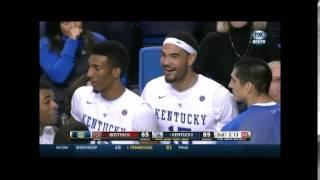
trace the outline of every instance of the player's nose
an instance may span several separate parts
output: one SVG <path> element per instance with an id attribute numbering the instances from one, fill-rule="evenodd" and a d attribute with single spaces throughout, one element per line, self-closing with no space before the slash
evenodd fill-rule
<path id="1" fill-rule="evenodd" d="M 87 73 L 87 77 L 89 81 L 93 76 L 94 73 L 93 72 L 92 68 L 89 68 Z"/>
<path id="2" fill-rule="evenodd" d="M 160 64 L 163 66 L 168 66 L 169 65 L 169 61 L 167 57 L 162 56 L 160 60 Z"/>
<path id="3" fill-rule="evenodd" d="M 55 101 L 52 101 L 52 108 L 56 110 L 57 110 L 59 106 L 58 105 Z"/>
<path id="4" fill-rule="evenodd" d="M 232 84 L 230 80 L 228 86 L 231 90 L 232 88 Z"/>

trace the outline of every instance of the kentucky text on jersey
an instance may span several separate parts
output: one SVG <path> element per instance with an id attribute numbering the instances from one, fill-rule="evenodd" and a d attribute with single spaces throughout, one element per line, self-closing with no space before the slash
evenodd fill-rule
<path id="1" fill-rule="evenodd" d="M 126 131 L 126 129 L 122 127 L 114 125 L 110 123 L 103 122 L 100 120 L 92 117 L 85 114 L 83 114 L 82 118 L 82 122 L 84 122 L 88 128 L 94 129 L 96 131 L 111 131 L 115 132 L 120 131 Z"/>
<path id="2" fill-rule="evenodd" d="M 157 109 L 156 107 L 155 112 L 155 116 L 157 120 L 164 120 L 169 121 L 180 122 L 183 124 L 187 124 L 192 125 L 190 124 L 197 125 L 205 125 L 206 114 L 200 114 L 202 115 L 196 114 L 191 114 L 179 112 L 169 111 L 170 110 Z"/>

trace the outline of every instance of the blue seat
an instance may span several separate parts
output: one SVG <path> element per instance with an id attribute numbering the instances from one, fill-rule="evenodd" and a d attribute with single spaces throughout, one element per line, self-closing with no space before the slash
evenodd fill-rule
<path id="1" fill-rule="evenodd" d="M 139 95 L 141 95 L 143 89 L 148 82 L 153 79 L 163 75 L 163 71 L 161 67 L 160 62 L 161 52 L 162 46 L 155 46 L 153 47 L 145 47 L 140 49 L 139 56 Z"/>

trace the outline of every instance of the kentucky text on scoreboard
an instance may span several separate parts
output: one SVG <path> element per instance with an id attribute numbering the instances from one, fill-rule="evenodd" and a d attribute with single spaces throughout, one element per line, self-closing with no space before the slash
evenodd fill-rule
<path id="1" fill-rule="evenodd" d="M 145 141 L 191 141 L 195 140 L 202 141 L 249 141 L 251 136 L 251 131 L 230 131 L 208 132 L 101 132 L 79 131 L 70 131 L 70 138 L 74 140 L 79 140 L 83 139 L 88 140 L 122 140 Z"/>

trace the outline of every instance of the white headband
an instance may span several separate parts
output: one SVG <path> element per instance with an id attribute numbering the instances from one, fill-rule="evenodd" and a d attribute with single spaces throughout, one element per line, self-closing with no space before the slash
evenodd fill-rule
<path id="1" fill-rule="evenodd" d="M 196 50 L 192 47 L 183 41 L 175 38 L 166 38 L 164 42 L 163 41 L 163 46 L 168 43 L 174 44 L 174 45 L 178 46 L 186 51 L 191 54 L 196 54 Z"/>

